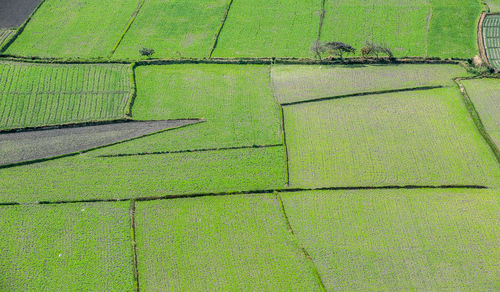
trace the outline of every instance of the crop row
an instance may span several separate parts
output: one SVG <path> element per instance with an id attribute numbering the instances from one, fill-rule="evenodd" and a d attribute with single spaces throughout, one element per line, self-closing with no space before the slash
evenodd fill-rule
<path id="1" fill-rule="evenodd" d="M 4 41 L 6 41 L 15 31 L 13 30 L 5 29 L 1 29 L 0 27 L 0 48 Z"/>
<path id="2" fill-rule="evenodd" d="M 483 30 L 484 44 L 487 55 L 490 62 L 493 67 L 500 68 L 500 15 L 487 15 L 484 20 L 483 25 Z"/>

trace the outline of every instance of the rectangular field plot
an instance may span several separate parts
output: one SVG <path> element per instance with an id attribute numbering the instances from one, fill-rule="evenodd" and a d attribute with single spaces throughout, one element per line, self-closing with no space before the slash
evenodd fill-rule
<path id="1" fill-rule="evenodd" d="M 93 158 L 88 155 L 81 155 L 17 167 L 0 169 L 0 202 L 24 202 L 45 201 L 111 199 L 143 197 L 153 197 L 173 195 L 275 189 L 284 187 L 286 174 L 285 157 L 284 148 L 280 147 L 169 154 L 104 158 Z"/>
<path id="2" fill-rule="evenodd" d="M 179 199 L 137 203 L 136 212 L 136 233 L 140 288 L 149 291 L 153 290 L 174 291 L 196 291 L 200 290 L 217 291 L 245 290 L 252 291 L 275 291 L 293 289 L 305 291 L 320 291 L 319 281 L 315 276 L 308 262 L 289 232 L 277 201 L 270 195 L 250 195 L 242 196 L 207 197 L 190 199 Z"/>
<path id="3" fill-rule="evenodd" d="M 281 122 L 279 106 L 273 97 L 269 81 L 269 66 L 259 65 L 212 65 L 195 64 L 191 65 L 145 66 L 136 68 L 137 84 L 137 94 L 132 111 L 133 119 L 164 119 L 205 118 L 206 122 L 200 124 L 162 133 L 100 150 L 95 154 L 133 153 L 230 147 L 277 144 L 281 144 Z"/>
<path id="4" fill-rule="evenodd" d="M 87 58 L 108 57 L 111 53 L 113 47 L 120 38 L 131 16 L 138 6 L 138 0 L 88 0 L 84 1 L 62 0 L 46 0 L 35 13 L 22 33 L 6 51 L 7 54 L 26 56 L 51 57 L 61 58 L 66 57 L 76 57 Z"/>
<path id="5" fill-rule="evenodd" d="M 477 130 L 462 102 L 459 91 L 454 88 L 351 97 L 284 107 L 285 123 L 291 186 L 298 187 L 334 187 L 408 185 L 494 185 L 500 182 L 500 170 L 493 153 Z"/>
<path id="6" fill-rule="evenodd" d="M 0 249 L 2 253 L 0 260 L 0 288 L 4 291 L 65 291 L 73 289 L 92 291 L 132 291 L 134 287 L 133 256 L 130 234 L 129 202 L 118 203 L 86 203 L 55 205 L 0 206 L 0 227 L 2 231 L 0 238 Z"/>
<path id="7" fill-rule="evenodd" d="M 500 15 L 487 15 L 484 20 L 483 25 L 483 32 L 484 44 L 486 52 L 488 59 L 493 67 L 500 68 Z"/>
<path id="8" fill-rule="evenodd" d="M 232 5 L 218 41 L 214 54 L 215 57 L 312 57 L 310 47 L 315 42 L 318 35 L 321 9 L 321 1 L 315 0 L 257 0 L 251 1 L 235 0 Z"/>
<path id="9" fill-rule="evenodd" d="M 4 62 L 0 62 L 0 129 L 18 128 L 102 120 L 111 120 L 124 117 L 129 102 L 130 92 L 130 80 L 128 74 L 128 65 L 56 65 Z"/>
<path id="10" fill-rule="evenodd" d="M 500 79 L 477 79 L 475 80 L 463 80 L 462 82 L 466 88 L 469 96 L 487 132 L 500 150 Z"/>
<path id="11" fill-rule="evenodd" d="M 280 103 L 287 103 L 329 97 L 359 93 L 429 86 L 456 86 L 451 78 L 468 75 L 462 66 L 454 65 L 404 65 L 380 65 L 356 67 L 336 66 L 321 66 L 281 65 L 272 67 L 272 79 L 276 96 Z"/>
<path id="12" fill-rule="evenodd" d="M 299 242 L 310 254 L 328 291 L 340 290 L 345 291 L 393 291 L 498 290 L 498 264 L 500 260 L 499 213 L 500 197 L 498 192 L 485 190 L 380 190 L 376 191 L 324 191 L 282 194 L 283 202 L 290 222 Z"/>
<path id="13" fill-rule="evenodd" d="M 155 58 L 168 58 L 191 57 L 201 58 L 207 57 L 214 42 L 216 33 L 221 23 L 228 4 L 228 0 L 176 0 L 172 1 L 145 1 L 131 27 L 124 37 L 113 57 L 121 59 L 125 58 L 134 59 L 140 58 L 139 50 L 143 47 L 155 49 Z"/>

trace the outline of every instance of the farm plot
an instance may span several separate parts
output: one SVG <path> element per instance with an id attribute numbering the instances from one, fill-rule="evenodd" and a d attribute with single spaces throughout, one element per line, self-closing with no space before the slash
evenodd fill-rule
<path id="1" fill-rule="evenodd" d="M 490 63 L 493 67 L 500 68 L 500 15 L 487 15 L 484 20 L 483 25 L 483 34 L 484 44 L 487 56 Z"/>
<path id="2" fill-rule="evenodd" d="M 459 92 L 453 88 L 352 97 L 284 107 L 285 123 L 291 186 L 298 187 L 334 187 L 408 185 L 493 185 L 500 183 L 500 170 L 493 153 L 471 121 L 461 99 Z"/>
<path id="3" fill-rule="evenodd" d="M 0 238 L 0 249 L 2 253 L 0 260 L 0 289 L 4 291 L 66 291 L 70 289 L 118 291 L 130 291 L 134 290 L 133 257 L 130 236 L 129 202 L 121 203 L 99 203 L 48 205 L 0 206 L 0 227 L 2 231 Z"/>
<path id="4" fill-rule="evenodd" d="M 344 290 L 348 291 L 385 290 L 391 291 L 414 290 L 498 290 L 499 235 L 500 203 L 498 190 L 457 190 L 403 190 L 353 191 L 324 191 L 282 194 L 283 201 L 288 218 L 300 244 L 309 252 L 316 265 L 327 290 Z"/>
<path id="5" fill-rule="evenodd" d="M 382 65 L 357 67 L 337 66 L 314 66 L 280 65 L 272 67 L 272 80 L 276 96 L 281 104 L 315 99 L 360 93 L 430 86 L 456 86 L 451 78 L 468 75 L 460 65 L 404 65 Z"/>
<path id="6" fill-rule="evenodd" d="M 417 1 L 401 0 L 340 1 L 332 0 L 326 0 L 326 13 L 322 29 L 321 40 L 326 41 L 340 41 L 351 44 L 358 49 L 358 55 L 362 55 L 359 49 L 368 41 L 389 45 L 396 57 L 411 56 L 458 57 L 468 58 L 474 56 L 477 50 L 475 39 L 476 20 L 479 16 L 481 8 L 478 2 L 474 0 L 431 1 L 421 0 Z"/>
<path id="7" fill-rule="evenodd" d="M 153 197 L 174 195 L 272 189 L 283 188 L 285 184 L 285 150 L 281 147 L 196 152 L 192 153 L 176 153 L 156 155 L 93 158 L 88 155 L 81 155 L 17 167 L 0 169 L 0 202 L 20 202 L 132 198 L 137 197 Z"/>
<path id="8" fill-rule="evenodd" d="M 0 62 L 0 130 L 15 128 L 32 127 L 80 122 L 117 119 L 125 116 L 125 112 L 128 108 L 130 93 L 130 82 L 127 65 L 57 65 L 22 63 L 6 62 Z"/>
<path id="9" fill-rule="evenodd" d="M 0 10 L 0 28 L 16 28 L 22 25 L 25 21 L 32 13 L 40 2 L 42 0 L 2 0 L 2 6 Z M 1 39 L 0 42 L 1 45 Z"/>
<path id="10" fill-rule="evenodd" d="M 8 29 L 4 29 L 0 28 L 0 48 L 2 47 L 3 43 L 7 42 L 12 36 L 15 32 L 15 30 Z"/>
<path id="11" fill-rule="evenodd" d="M 500 12 L 500 0 L 486 0 L 482 2 L 485 2 L 487 4 L 490 10 L 490 12 Z"/>
<path id="12" fill-rule="evenodd" d="M 155 49 L 154 57 L 163 58 L 193 57 L 200 58 L 207 57 L 214 42 L 216 33 L 222 21 L 225 12 L 228 6 L 228 0 L 176 0 L 172 1 L 145 1 L 130 29 L 125 35 L 114 55 L 115 58 L 140 59 L 139 49 L 145 47 Z"/>
<path id="13" fill-rule="evenodd" d="M 138 6 L 138 0 L 90 0 L 84 1 L 62 0 L 46 0 L 35 13 L 23 31 L 13 44 L 7 48 L 6 53 L 14 55 L 63 58 L 68 57 L 90 58 L 105 57 L 109 56 L 114 45 L 120 38 L 131 16 Z"/>
<path id="14" fill-rule="evenodd" d="M 189 118 L 207 118 L 204 123 L 156 135 L 103 149 L 94 154 L 133 153 L 184 150 L 278 144 L 282 143 L 280 109 L 273 96 L 269 81 L 269 66 L 253 65 L 212 65 L 195 64 L 191 65 L 144 66 L 136 68 L 137 84 L 137 94 L 132 111 L 133 118 L 147 120 Z"/>
<path id="15" fill-rule="evenodd" d="M 500 150 L 500 79 L 477 79 L 475 80 L 463 80 L 462 82 L 466 88 L 468 95 L 473 103 L 476 110 L 487 132 Z"/>
<path id="16" fill-rule="evenodd" d="M 306 291 L 321 291 L 319 283 L 306 259 L 296 244 L 293 237 L 288 231 L 278 203 L 274 199 L 272 195 L 252 195 L 248 196 L 207 197 L 192 199 L 180 199 L 138 203 L 136 209 L 136 225 L 139 280 L 142 289 L 149 290 L 191 291 L 198 290 L 229 290 L 272 291 L 293 289 Z"/>
<path id="17" fill-rule="evenodd" d="M 214 53 L 214 57 L 308 57 L 312 56 L 310 48 L 318 36 L 321 7 L 321 1 L 315 0 L 265 0 L 245 1 L 235 0 L 232 5 L 220 36 Z"/>

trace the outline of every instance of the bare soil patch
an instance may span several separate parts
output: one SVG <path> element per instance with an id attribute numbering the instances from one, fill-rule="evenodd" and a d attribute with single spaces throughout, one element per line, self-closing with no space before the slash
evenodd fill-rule
<path id="1" fill-rule="evenodd" d="M 24 22 L 31 14 L 41 1 L 42 0 L 1 0 L 0 3 L 1 7 L 0 12 L 0 28 L 16 28 L 22 25 Z"/>

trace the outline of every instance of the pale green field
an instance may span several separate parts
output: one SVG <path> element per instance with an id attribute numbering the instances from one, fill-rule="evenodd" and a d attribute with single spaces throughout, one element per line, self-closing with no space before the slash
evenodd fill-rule
<path id="1" fill-rule="evenodd" d="M 311 57 L 312 55 L 310 48 L 318 36 L 321 6 L 321 1 L 315 0 L 261 0 L 247 1 L 235 0 L 232 5 L 213 56 L 218 57 Z"/>
<path id="2" fill-rule="evenodd" d="M 206 118 L 205 123 L 170 131 L 103 149 L 94 153 L 99 154 L 132 153 L 229 147 L 276 144 L 281 144 L 281 122 L 279 105 L 273 97 L 269 77 L 269 66 L 261 65 L 218 65 L 195 64 L 189 65 L 145 66 L 136 68 L 137 86 L 137 93 L 132 112 L 133 119 L 155 119 Z"/>
<path id="3" fill-rule="evenodd" d="M 108 57 L 114 45 L 120 38 L 131 16 L 137 7 L 139 0 L 87 0 L 83 1 L 63 0 L 46 0 L 35 13 L 22 33 L 6 51 L 7 54 L 26 56 L 51 57 L 72 57 L 87 58 Z"/>
<path id="4" fill-rule="evenodd" d="M 498 265 L 500 258 L 499 197 L 498 191 L 480 190 L 374 190 L 368 191 L 322 191 L 282 194 L 286 212 L 300 244 L 309 252 L 314 261 L 327 290 L 364 291 L 378 290 L 393 291 L 410 291 L 476 290 L 489 291 L 498 290 L 500 284 Z"/>
<path id="5" fill-rule="evenodd" d="M 500 0 L 486 0 L 483 2 L 486 2 L 491 12 L 500 12 Z"/>
<path id="6" fill-rule="evenodd" d="M 272 79 L 276 96 L 280 103 L 285 103 L 350 94 L 428 86 L 455 86 L 452 78 L 468 75 L 463 67 L 456 65 L 420 65 L 403 64 L 399 65 L 379 65 L 355 66 L 334 66 L 278 65 L 272 67 Z"/>
<path id="7" fill-rule="evenodd" d="M 129 66 L 119 64 L 60 65 L 8 62 L 0 62 L 0 129 L 30 127 L 62 124 L 80 122 L 110 120 L 123 118 L 128 110 L 130 94 Z"/>
<path id="8" fill-rule="evenodd" d="M 249 195 L 243 196 L 209 197 L 190 199 L 179 199 L 137 203 L 136 213 L 137 247 L 140 276 L 139 281 L 142 289 L 146 291 L 158 290 L 167 291 L 228 291 L 232 290 L 247 291 L 282 291 L 291 289 L 305 291 L 321 291 L 318 281 L 305 257 L 301 252 L 293 236 L 289 233 L 278 203 L 272 195 Z"/>
<path id="9" fill-rule="evenodd" d="M 478 79 L 474 80 L 463 80 L 462 82 L 466 88 L 468 94 L 487 132 L 497 146 L 497 148 L 500 148 L 500 79 Z"/>
<path id="10" fill-rule="evenodd" d="M 401 185 L 467 185 L 474 184 L 494 186 L 500 184 L 500 170 L 493 153 L 479 133 L 466 110 L 458 90 L 453 87 L 431 90 L 352 97 L 285 107 L 285 127 L 289 155 L 290 179 L 291 185 L 297 187 L 335 187 Z"/>
<path id="11" fill-rule="evenodd" d="M 105 158 L 93 158 L 88 155 L 81 155 L 12 168 L 0 169 L 0 202 L 23 202 L 103 199 L 121 199 L 141 197 L 153 197 L 185 194 L 210 193 L 283 188 L 285 184 L 285 160 L 283 147 L 250 149 L 137 156 Z"/>
<path id="12" fill-rule="evenodd" d="M 131 59 L 140 59 L 139 49 L 143 47 L 155 49 L 154 57 L 161 58 L 195 57 L 200 58 L 207 57 L 215 39 L 216 32 L 222 21 L 223 16 L 228 4 L 228 0 L 189 0 L 155 1 L 146 0 L 131 27 L 120 44 L 113 57 L 120 59 L 126 58 Z"/>
<path id="13" fill-rule="evenodd" d="M 101 291 L 130 291 L 134 290 L 133 257 L 130 234 L 129 202 L 118 203 L 82 203 L 59 205 L 40 205 L 6 206 L 0 207 L 0 227 L 2 231 L 0 237 L 0 249 L 2 253 L 0 260 L 0 291 L 61 291 L 78 290 Z"/>

